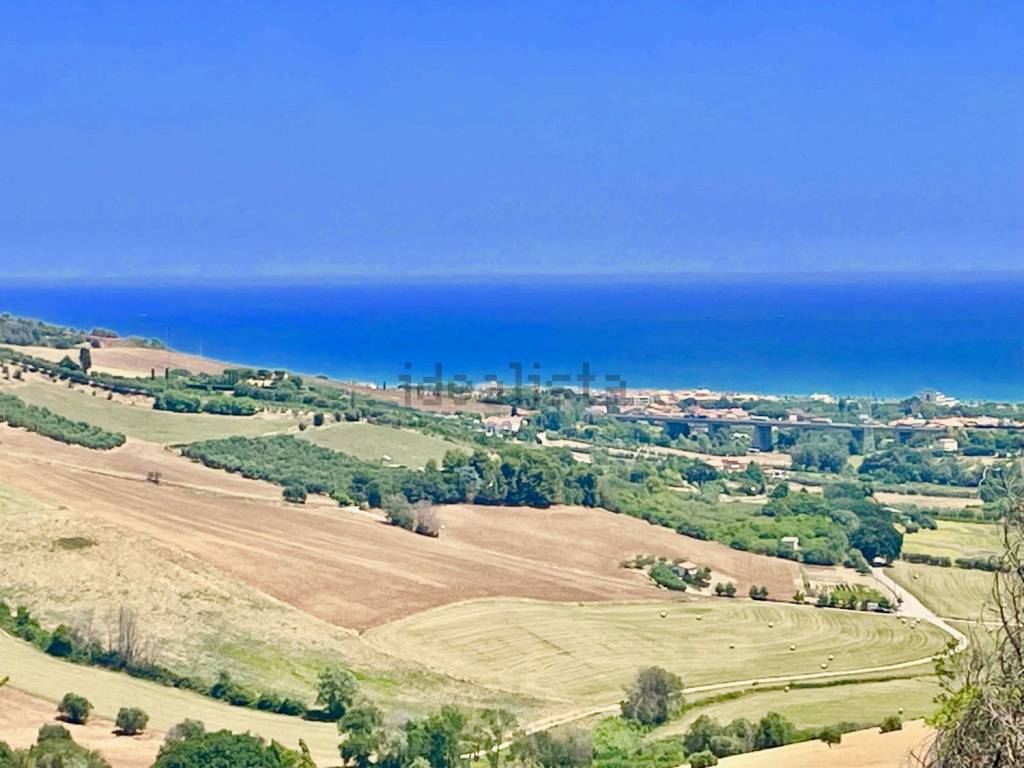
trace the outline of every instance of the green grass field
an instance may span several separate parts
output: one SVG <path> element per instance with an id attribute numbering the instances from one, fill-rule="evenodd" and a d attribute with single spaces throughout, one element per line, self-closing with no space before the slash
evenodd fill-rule
<path id="1" fill-rule="evenodd" d="M 993 617 L 991 610 L 983 608 L 991 603 L 991 591 L 993 583 L 993 574 L 984 571 L 913 564 L 899 561 L 888 570 L 888 576 L 913 594 L 940 617 L 970 620 Z"/>
<path id="2" fill-rule="evenodd" d="M 798 728 L 814 729 L 845 722 L 868 726 L 877 724 L 888 715 L 896 715 L 902 707 L 904 719 L 915 719 L 931 715 L 937 709 L 933 699 L 939 692 L 938 680 L 930 674 L 909 679 L 895 679 L 811 688 L 794 687 L 789 691 L 765 691 L 705 706 L 698 706 L 686 712 L 683 717 L 651 732 L 649 739 L 658 739 L 683 734 L 698 717 L 706 715 L 724 724 L 740 717 L 754 721 L 771 711 L 778 712 L 790 719 Z M 699 695 L 694 695 L 691 701 L 699 701 Z"/>
<path id="3" fill-rule="evenodd" d="M 891 616 L 727 600 L 612 603 L 575 605 L 513 600 L 479 600 L 439 608 L 371 630 L 365 637 L 376 647 L 465 679 L 526 694 L 558 696 L 579 706 L 615 702 L 640 666 L 660 665 L 680 675 L 688 686 L 820 672 L 822 662 L 833 672 L 919 660 L 943 649 L 947 636 L 925 622 L 915 630 Z"/>
<path id="4" fill-rule="evenodd" d="M 383 461 L 383 456 L 390 456 L 393 463 L 421 469 L 430 458 L 440 462 L 447 451 L 461 446 L 443 439 L 411 430 L 360 422 L 341 422 L 317 428 L 311 427 L 300 434 L 300 437 L 322 447 L 346 453 L 368 461 Z"/>
<path id="5" fill-rule="evenodd" d="M 285 431 L 296 423 L 292 418 L 275 415 L 271 417 L 258 416 L 250 417 L 203 414 L 179 414 L 107 400 L 102 392 L 83 391 L 56 384 L 35 381 L 9 389 L 27 403 L 45 407 L 64 417 L 85 422 L 138 439 L 167 444 L 183 443 L 238 435 L 251 437 Z"/>
<path id="6" fill-rule="evenodd" d="M 905 535 L 904 551 L 939 556 L 946 556 L 954 560 L 958 558 L 981 558 L 997 555 L 1002 552 L 1001 526 L 993 523 L 984 523 L 937 521 L 937 530 L 922 529 L 916 533 Z"/>

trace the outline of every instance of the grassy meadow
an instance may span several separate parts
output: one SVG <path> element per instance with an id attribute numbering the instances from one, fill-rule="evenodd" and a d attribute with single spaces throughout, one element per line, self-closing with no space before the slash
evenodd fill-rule
<path id="1" fill-rule="evenodd" d="M 899 561 L 888 570 L 888 576 L 913 594 L 940 617 L 972 621 L 981 618 L 993 618 L 992 610 L 983 607 L 991 603 L 991 591 L 993 583 L 993 574 L 985 571 L 917 564 Z"/>
<path id="2" fill-rule="evenodd" d="M 915 533 L 905 535 L 904 551 L 910 553 L 918 553 L 936 556 L 945 556 L 954 561 L 958 558 L 985 558 L 1002 553 L 1002 526 L 994 523 L 981 523 L 939 520 L 936 530 L 922 529 Z"/>
<path id="3" fill-rule="evenodd" d="M 651 732 L 650 738 L 657 739 L 683 734 L 698 717 L 706 715 L 725 724 L 739 717 L 755 721 L 767 712 L 778 712 L 792 721 L 798 728 L 813 729 L 844 722 L 873 726 L 889 715 L 896 715 L 902 707 L 904 720 L 929 716 L 935 709 L 934 698 L 939 692 L 938 682 L 932 674 L 906 679 L 888 679 L 857 683 L 816 687 L 793 687 L 787 692 L 783 690 L 769 690 L 691 709 L 680 718 Z M 693 695 L 691 702 L 699 702 L 701 696 Z"/>
<path id="4" fill-rule="evenodd" d="M 88 423 L 138 439 L 165 444 L 183 443 L 234 436 L 254 437 L 284 431 L 295 425 L 295 420 L 282 415 L 228 416 L 205 414 L 181 414 L 155 410 L 145 405 L 131 405 L 115 400 L 108 400 L 102 391 L 78 388 L 70 389 L 65 385 L 35 380 L 11 388 L 11 392 L 29 404 L 44 407 L 67 418 Z"/>
<path id="5" fill-rule="evenodd" d="M 447 451 L 461 446 L 448 440 L 407 429 L 361 422 L 340 422 L 317 428 L 311 427 L 299 434 L 301 438 L 324 448 L 343 452 L 364 460 L 403 465 L 412 468 L 422 468 L 431 458 L 439 463 Z M 391 460 L 386 462 L 384 456 L 389 456 Z"/>

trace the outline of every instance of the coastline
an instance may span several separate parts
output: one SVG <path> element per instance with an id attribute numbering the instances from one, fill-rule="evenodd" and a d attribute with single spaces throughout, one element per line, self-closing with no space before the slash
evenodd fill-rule
<path id="1" fill-rule="evenodd" d="M 582 376 L 592 376 L 591 388 L 638 390 L 710 389 L 717 392 L 804 396 L 820 391 L 841 397 L 906 398 L 924 389 L 937 389 L 964 400 L 1020 402 L 1024 394 L 1024 281 L 883 283 L 696 281 L 691 284 L 598 280 L 573 284 L 542 280 L 535 283 L 494 283 L 237 287 L 163 286 L 0 287 L 0 311 L 80 328 L 112 327 L 122 334 L 162 339 L 169 347 L 188 354 L 250 366 L 322 374 L 342 381 L 431 384 L 440 365 L 442 380 L 482 383 L 492 375 L 507 383 L 580 386 Z"/>

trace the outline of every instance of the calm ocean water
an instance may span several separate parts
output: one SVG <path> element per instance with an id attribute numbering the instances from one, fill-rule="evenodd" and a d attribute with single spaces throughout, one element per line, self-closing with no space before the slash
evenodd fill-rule
<path id="1" fill-rule="evenodd" d="M 516 378 L 512 364 L 521 364 L 524 375 L 576 377 L 587 363 L 599 384 L 616 375 L 628 386 L 697 387 L 760 392 L 907 395 L 929 386 L 963 398 L 1024 400 L 1024 280 L 1004 280 L 959 284 L 902 280 L 890 283 L 799 284 L 670 280 L 662 283 L 558 282 L 540 279 L 503 284 L 312 286 L 235 288 L 135 287 L 0 287 L 0 310 L 80 327 L 105 326 L 124 333 L 160 337 L 176 348 L 231 361 L 364 380 L 397 382 L 408 373 L 414 381 L 433 375 L 438 362 L 446 380 L 460 373 L 476 383 L 490 373 L 509 384 Z"/>

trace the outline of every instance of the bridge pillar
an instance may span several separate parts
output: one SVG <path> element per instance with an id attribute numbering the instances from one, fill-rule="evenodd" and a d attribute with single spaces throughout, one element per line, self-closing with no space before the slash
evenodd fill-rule
<path id="1" fill-rule="evenodd" d="M 773 427 L 770 425 L 759 425 L 754 427 L 754 431 L 752 447 L 763 452 L 770 452 L 773 447 Z"/>
<path id="2" fill-rule="evenodd" d="M 860 455 L 864 455 L 874 450 L 875 444 L 874 430 L 868 427 L 851 430 L 852 436 L 857 446 Z"/>
<path id="3" fill-rule="evenodd" d="M 664 424 L 664 431 L 669 438 L 674 439 L 680 435 L 689 436 L 690 432 L 690 425 L 684 422 L 672 421 L 666 421 Z"/>

